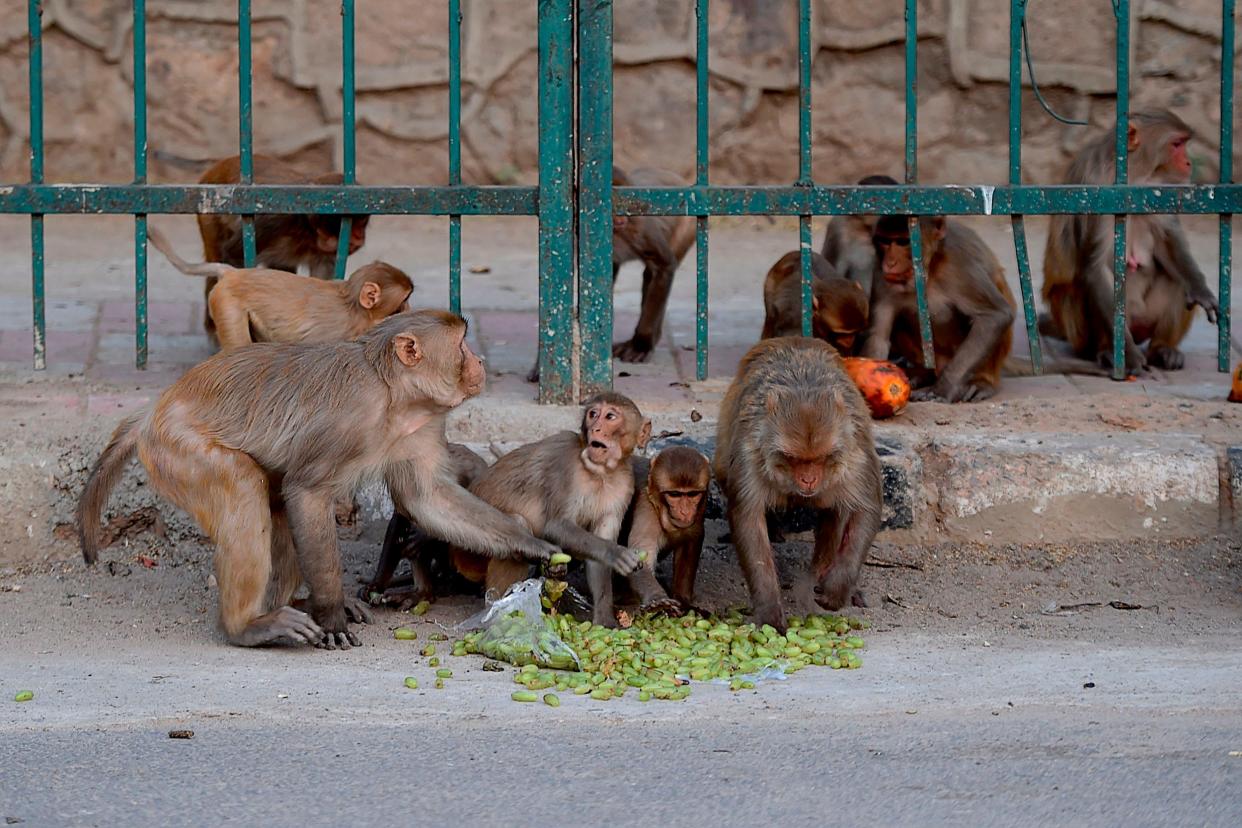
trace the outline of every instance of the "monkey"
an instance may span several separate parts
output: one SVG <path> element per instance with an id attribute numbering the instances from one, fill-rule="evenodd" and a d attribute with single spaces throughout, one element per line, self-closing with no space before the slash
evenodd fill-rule
<path id="1" fill-rule="evenodd" d="M 754 621 L 784 632 L 787 627 L 766 519 L 770 511 L 799 505 L 817 512 L 814 549 L 808 568 L 795 582 L 795 596 L 803 611 L 836 610 L 848 604 L 867 605 L 857 586 L 862 565 L 879 527 L 882 503 L 880 463 L 873 442 L 871 419 L 860 392 L 844 372 L 840 356 L 829 344 L 813 338 L 783 337 L 760 341 L 745 354 L 720 406 L 713 471 L 727 500 L 727 519 L 752 602 Z"/>
<path id="2" fill-rule="evenodd" d="M 649 463 L 640 458 L 632 458 L 635 480 L 635 491 L 619 537 L 619 543 L 647 553 L 647 559 L 629 575 L 629 583 L 644 610 L 662 610 L 674 603 L 673 609 L 684 610 L 693 607 L 695 582 L 704 539 L 704 522 L 711 471 L 710 460 L 700 452 L 687 446 L 673 446 L 664 449 Z M 673 555 L 672 601 L 654 575 L 659 554 L 670 551 Z"/>
<path id="3" fill-rule="evenodd" d="M 623 362 L 644 363 L 648 361 L 661 336 L 666 308 L 676 270 L 695 240 L 695 218 L 688 216 L 614 216 L 612 266 L 614 291 L 620 269 L 626 262 L 638 260 L 643 263 L 640 315 L 631 339 L 613 344 L 613 356 Z M 671 171 L 652 168 L 639 168 L 628 172 L 614 165 L 612 186 L 684 186 L 687 182 Z M 540 366 L 537 361 L 526 377 L 529 382 L 538 382 Z"/>
<path id="4" fill-rule="evenodd" d="M 259 268 L 239 269 L 220 263 L 187 263 L 175 253 L 166 237 L 154 227 L 148 227 L 149 240 L 185 275 L 217 277 L 219 281 L 208 297 L 208 308 L 221 349 L 228 350 L 257 341 L 295 343 L 328 342 L 353 338 L 388 316 L 408 310 L 408 301 L 414 284 L 404 272 L 384 262 L 374 262 L 356 270 L 343 282 L 308 279 L 285 271 Z"/>
<path id="5" fill-rule="evenodd" d="M 617 621 L 612 612 L 612 571 L 627 577 L 638 564 L 638 551 L 616 543 L 635 488 L 630 458 L 635 449 L 644 448 L 650 437 L 651 424 L 627 396 L 607 391 L 585 401 L 579 431 L 564 430 L 506 453 L 471 487 L 474 494 L 498 509 L 522 518 L 535 535 L 558 545 L 569 555 L 585 560 L 588 585 L 594 602 L 594 624 L 616 627 Z M 486 562 L 485 585 L 487 594 L 497 596 L 528 575 L 529 563 L 524 559 L 494 557 Z M 454 554 L 454 566 L 465 575 L 478 571 L 478 556 Z"/>
<path id="6" fill-rule="evenodd" d="M 838 277 L 834 268 L 822 255 L 812 252 L 812 332 L 815 337 L 828 342 L 844 356 L 852 355 L 857 337 L 867 329 L 869 301 L 860 284 Z M 801 334 L 801 263 L 799 250 L 784 254 L 769 270 L 764 281 L 765 320 L 760 339 Z"/>
<path id="7" fill-rule="evenodd" d="M 433 581 L 433 566 L 448 564 L 450 546 L 439 539 L 430 537 L 412 522 L 400 509 L 396 508 L 389 522 L 375 572 L 371 580 L 359 590 L 359 598 L 374 604 L 398 602 L 397 611 L 404 611 L 422 600 L 434 601 L 436 596 Z M 448 456 L 451 472 L 458 485 L 468 489 L 488 470 L 488 462 L 463 444 L 448 443 Z M 411 572 L 409 585 L 394 585 L 396 570 L 402 560 L 409 560 Z"/>
<path id="8" fill-rule="evenodd" d="M 300 265 L 305 265 L 312 277 L 328 280 L 334 276 L 342 216 L 307 214 L 280 215 L 261 214 L 254 217 L 256 266 L 296 273 Z M 237 268 L 244 267 L 241 216 L 228 214 L 197 214 L 196 219 L 199 227 L 205 261 L 227 264 Z M 253 179 L 256 184 L 297 184 L 340 185 L 344 179 L 340 173 L 330 173 L 312 177 L 292 165 L 273 157 L 257 155 L 253 157 Z M 240 182 L 240 156 L 231 156 L 214 162 L 199 179 L 200 184 L 236 184 Z M 356 253 L 365 243 L 369 215 L 352 216 L 348 246 L 349 255 Z M 203 290 L 205 303 L 216 283 L 216 277 L 209 274 Z M 203 321 L 208 333 L 214 335 L 214 324 L 208 311 Z"/>
<path id="9" fill-rule="evenodd" d="M 888 216 L 878 219 L 873 236 L 877 260 L 876 277 L 872 282 L 871 317 L 861 355 L 874 359 L 889 359 L 891 354 L 904 362 L 915 389 L 910 399 L 922 401 L 977 402 L 991 398 L 999 388 L 1001 372 L 1012 343 L 1016 304 L 995 254 L 972 229 L 941 216 L 920 218 L 926 279 L 926 294 L 935 354 L 935 370 L 927 371 L 923 366 L 915 293 L 908 220 L 902 216 Z"/>
<path id="10" fill-rule="evenodd" d="M 430 534 L 485 552 L 517 550 L 531 558 L 548 559 L 558 548 L 532 536 L 520 522 L 472 496 L 453 479 L 443 432 L 445 414 L 482 390 L 486 372 L 466 341 L 466 321 L 444 311 L 424 310 L 391 316 L 353 341 L 311 345 L 260 343 L 218 354 L 190 369 L 162 394 L 151 409 L 123 420 L 92 470 L 77 506 L 79 541 L 87 565 L 98 561 L 102 509 L 131 457 L 136 453 L 156 491 L 191 515 L 215 545 L 215 572 L 219 587 L 220 624 L 229 643 L 245 647 L 287 641 L 345 650 L 360 643 L 346 621 L 366 622 L 371 614 L 358 600 L 345 597 L 332 503 L 366 477 L 382 473 L 396 504 Z M 292 597 L 303 580 L 309 588 L 309 600 L 295 603 Z"/>
<path id="11" fill-rule="evenodd" d="M 1127 218 L 1125 368 L 1127 375 L 1139 375 L 1151 367 L 1177 371 L 1184 366 L 1185 357 L 1178 347 L 1193 322 L 1195 306 L 1203 307 L 1209 323 L 1216 324 L 1218 305 L 1191 253 L 1177 215 L 1132 215 Z M 1053 215 L 1050 221 L 1044 261 L 1044 280 L 1041 293 L 1050 313 L 1040 321 L 1041 332 L 1067 341 L 1077 355 L 1112 368 L 1113 340 L 1113 259 L 1112 220 L 1107 216 Z M 1190 181 L 1192 165 L 1186 150 L 1194 131 L 1168 110 L 1131 112 L 1128 125 L 1128 179 L 1131 184 L 1184 184 Z M 1114 173 L 1114 138 L 1104 134 L 1084 148 L 1072 162 L 1065 179 L 1067 184 L 1112 184 Z M 1137 346 L 1146 341 L 1146 353 Z"/>
<path id="12" fill-rule="evenodd" d="M 821 252 L 842 278 L 858 283 L 866 294 L 870 294 L 871 282 L 875 265 L 875 253 L 872 241 L 873 232 L 878 217 L 865 215 L 833 216 L 827 227 Z M 872 175 L 863 178 L 857 182 L 859 186 L 896 186 L 899 182 L 886 175 Z"/>

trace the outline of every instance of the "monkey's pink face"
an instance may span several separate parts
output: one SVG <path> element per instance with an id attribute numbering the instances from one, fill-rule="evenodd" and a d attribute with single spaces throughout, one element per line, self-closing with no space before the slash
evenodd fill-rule
<path id="1" fill-rule="evenodd" d="M 663 527 L 668 532 L 688 529 L 701 521 L 705 507 L 706 491 L 696 488 L 661 490 L 660 495 L 663 506 L 662 511 L 665 517 L 662 521 Z"/>
<path id="2" fill-rule="evenodd" d="M 475 396 L 483 390 L 485 379 L 485 371 L 482 360 L 471 350 L 463 335 L 460 347 L 462 357 L 461 368 L 461 379 L 460 384 L 462 391 L 467 398 Z"/>
<path id="3" fill-rule="evenodd" d="M 611 404 L 599 403 L 588 408 L 584 414 L 582 427 L 586 456 L 591 463 L 613 469 L 624 457 L 626 452 L 622 442 L 630 429 L 625 412 Z"/>

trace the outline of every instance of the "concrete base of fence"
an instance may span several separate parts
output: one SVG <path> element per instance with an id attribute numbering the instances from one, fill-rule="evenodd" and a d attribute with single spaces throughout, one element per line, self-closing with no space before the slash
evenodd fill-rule
<path id="1" fill-rule="evenodd" d="M 1143 404 L 1152 422 L 1172 421 L 1174 411 L 1221 427 L 1206 433 L 1131 431 L 1093 428 L 1068 413 L 1058 429 L 1023 430 L 1012 426 L 978 427 L 982 407 L 917 406 L 895 420 L 876 425 L 877 450 L 884 464 L 884 536 L 895 541 L 960 542 L 966 550 L 1018 544 L 1137 538 L 1185 538 L 1233 530 L 1242 517 L 1242 407 L 1171 400 L 1153 400 Z M 86 475 L 120 417 L 152 399 L 150 392 L 86 394 L 65 387 L 70 381 L 54 381 L 35 386 L 1 389 L 11 410 L 0 430 L 6 448 L 0 457 L 4 519 L 0 542 L 0 566 L 77 556 L 73 512 Z M 577 408 L 542 407 L 525 397 L 497 393 L 469 403 L 451 419 L 451 437 L 492 458 L 521 443 L 576 424 Z M 142 548 L 202 540 L 190 519 L 153 494 L 137 464 L 120 483 L 108 508 L 109 530 L 117 542 Z M 653 449 L 675 442 L 690 443 L 709 453 L 714 449 L 715 407 L 705 402 L 691 414 L 678 401 L 668 404 L 642 403 L 653 419 Z M 371 481 L 358 491 L 359 520 L 362 529 L 381 528 L 392 507 L 380 484 Z M 794 512 L 781 518 L 787 534 L 809 530 L 807 516 Z M 708 518 L 723 518 L 723 504 L 714 490 Z"/>

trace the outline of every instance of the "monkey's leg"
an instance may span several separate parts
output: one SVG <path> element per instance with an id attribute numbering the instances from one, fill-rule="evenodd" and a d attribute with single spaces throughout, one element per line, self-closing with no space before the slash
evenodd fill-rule
<path id="1" fill-rule="evenodd" d="M 809 570 L 816 583 L 814 587 L 815 601 L 825 609 L 836 611 L 848 603 L 865 608 L 866 602 L 857 586 L 862 566 L 879 526 L 879 512 L 874 510 L 839 512 L 835 510 L 824 510 L 816 533 L 815 548 Z"/>
<path id="2" fill-rule="evenodd" d="M 204 284 L 204 289 L 203 293 L 204 301 L 204 329 L 213 343 L 216 342 L 216 326 L 211 314 L 209 300 L 212 291 L 218 281 L 218 277 L 206 277 Z"/>
<path id="3" fill-rule="evenodd" d="M 1103 262 L 1095 265 L 1089 264 L 1085 277 L 1086 284 L 1082 296 L 1085 320 L 1089 330 L 1093 330 L 1097 348 L 1096 361 L 1102 365 L 1111 368 L 1113 347 L 1112 324 L 1113 279 L 1109 265 Z M 1146 359 L 1135 343 L 1128 325 L 1124 330 L 1125 371 L 1133 376 L 1143 373 L 1147 367 Z M 1138 287 L 1128 283 L 1127 290 Z"/>
<path id="4" fill-rule="evenodd" d="M 242 303 L 242 299 L 229 290 L 230 282 L 213 290 L 208 302 L 209 312 L 215 324 L 215 334 L 223 350 L 231 350 L 252 343 L 249 311 Z"/>
<path id="5" fill-rule="evenodd" d="M 680 603 L 668 595 L 655 576 L 657 553 L 649 552 L 652 558 L 634 570 L 628 577 L 629 585 L 639 597 L 641 612 L 667 612 L 678 613 L 681 609 Z"/>
<path id="6" fill-rule="evenodd" d="M 639 320 L 631 339 L 614 345 L 614 356 L 624 362 L 646 362 L 660 338 L 667 304 L 676 268 L 656 267 L 649 266 L 644 269 Z"/>
<path id="7" fill-rule="evenodd" d="M 310 589 L 309 604 L 311 615 L 325 632 L 316 645 L 327 649 L 344 649 L 361 644 L 359 638 L 347 628 L 346 602 L 343 589 L 340 556 L 333 511 L 334 498 L 331 490 L 302 488 L 294 485 L 286 477 L 284 499 L 303 577 Z"/>
<path id="8" fill-rule="evenodd" d="M 359 590 L 359 599 L 372 603 L 372 596 L 379 596 L 379 601 L 385 603 L 399 602 L 398 611 L 403 611 L 421 600 L 434 601 L 434 592 L 424 553 L 431 551 L 423 548 L 433 541 L 413 525 L 409 518 L 395 511 L 389 522 L 376 570 L 370 582 Z M 409 560 L 411 568 L 410 586 L 394 587 L 395 572 L 403 559 Z"/>
<path id="9" fill-rule="evenodd" d="M 589 560 L 586 564 L 586 572 L 593 602 L 593 623 L 600 626 L 615 628 L 618 624 L 615 614 L 613 590 L 613 573 L 611 568 L 606 565 Z"/>
<path id="10" fill-rule="evenodd" d="M 673 560 L 672 597 L 676 600 L 685 608 L 693 607 L 694 595 L 694 588 L 702 550 L 702 537 L 695 541 L 689 541 L 674 548 Z"/>
<path id="11" fill-rule="evenodd" d="M 292 535 L 281 503 L 278 500 L 272 504 L 271 517 L 272 574 L 270 606 L 279 607 L 292 604 L 294 594 L 302 582 Z"/>
<path id="12" fill-rule="evenodd" d="M 780 586 L 775 565 L 774 555 L 768 538 L 764 508 L 745 503 L 737 493 L 730 493 L 730 502 L 736 504 L 729 512 L 729 521 L 738 558 L 752 599 L 754 620 L 757 625 L 769 624 L 783 634 L 787 628 L 786 618 L 781 602 Z"/>
<path id="13" fill-rule="evenodd" d="M 500 558 L 491 558 L 487 564 L 487 572 L 485 582 L 486 593 L 490 600 L 499 599 L 514 584 L 527 578 L 530 571 L 530 564 L 526 559 Z"/>

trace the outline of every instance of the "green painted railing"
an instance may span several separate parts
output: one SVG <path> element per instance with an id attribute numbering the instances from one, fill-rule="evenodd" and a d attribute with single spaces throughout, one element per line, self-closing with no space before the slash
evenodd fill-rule
<path id="1" fill-rule="evenodd" d="M 812 177 L 811 2 L 798 0 L 799 160 L 796 183 L 768 186 L 717 186 L 709 184 L 708 0 L 695 0 L 696 140 L 694 184 L 683 187 L 612 187 L 612 3 L 608 0 L 538 0 L 539 186 L 470 186 L 461 181 L 461 3 L 449 0 L 449 186 L 356 185 L 354 0 L 342 0 L 343 185 L 253 185 L 253 121 L 250 0 L 238 0 L 240 184 L 234 185 L 153 185 L 147 183 L 145 1 L 135 0 L 133 12 L 134 120 L 134 182 L 126 185 L 57 185 L 44 182 L 41 0 L 28 0 L 31 165 L 28 184 L 0 185 L 0 212 L 31 215 L 34 368 L 46 367 L 44 215 L 117 213 L 135 215 L 136 364 L 144 368 L 147 358 L 147 215 L 211 212 L 242 215 L 246 262 L 254 262 L 254 214 L 308 212 L 343 216 L 336 276 L 344 276 L 351 214 L 445 215 L 449 217 L 449 303 L 455 312 L 461 308 L 461 222 L 464 215 L 535 215 L 539 221 L 539 349 L 541 402 L 562 402 L 612 386 L 612 214 L 696 216 L 696 376 L 708 374 L 708 217 L 714 215 L 798 215 L 805 333 L 810 324 L 812 216 L 848 214 L 909 215 L 924 356 L 933 358 L 918 215 L 1010 215 L 1032 361 L 1037 371 L 1042 364 L 1023 216 L 1035 214 L 1078 213 L 1114 215 L 1115 373 L 1124 372 L 1125 214 L 1194 213 L 1220 215 L 1218 366 L 1229 370 L 1232 217 L 1242 202 L 1242 187 L 1231 182 L 1235 0 L 1222 0 L 1220 184 L 1148 187 L 1126 185 L 1130 0 L 1112 0 L 1117 26 L 1116 184 L 1103 187 L 1021 185 L 1021 106 L 1026 0 L 1010 0 L 1009 172 L 1007 185 L 917 185 L 917 3 L 905 0 L 906 69 L 905 186 L 867 187 L 816 184 Z"/>

